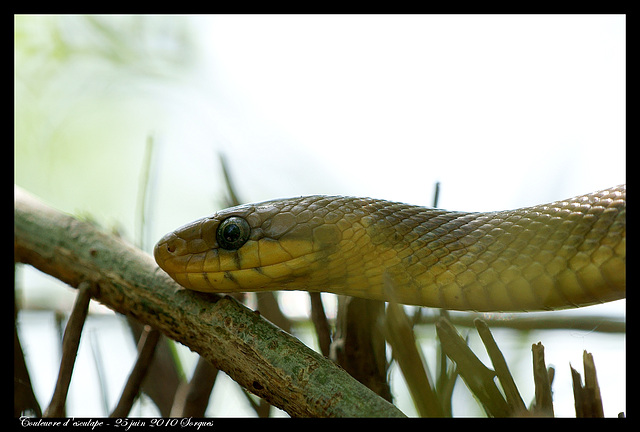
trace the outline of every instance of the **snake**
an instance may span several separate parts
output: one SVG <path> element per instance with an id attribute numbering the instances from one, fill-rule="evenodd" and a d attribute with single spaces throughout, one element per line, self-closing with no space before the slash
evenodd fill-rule
<path id="1" fill-rule="evenodd" d="M 368 198 L 316 195 L 274 200 L 236 206 L 192 222 L 162 237 L 154 249 L 154 257 L 160 268 L 181 286 L 190 290 L 223 293 L 289 290 L 330 293 L 397 303 L 455 310 L 494 312 L 542 311 L 581 307 L 626 298 L 626 184 L 614 187 L 564 200 L 512 210 L 488 212 L 459 212 Z"/>

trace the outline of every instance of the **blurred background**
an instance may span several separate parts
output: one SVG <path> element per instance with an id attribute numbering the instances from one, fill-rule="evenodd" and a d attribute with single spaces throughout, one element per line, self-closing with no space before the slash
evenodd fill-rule
<path id="1" fill-rule="evenodd" d="M 59 210 L 92 219 L 139 244 L 148 252 L 163 234 L 224 207 L 225 182 L 219 159 L 223 155 L 240 198 L 246 202 L 309 194 L 335 194 L 373 197 L 431 206 L 436 182 L 440 182 L 439 206 L 451 210 L 484 211 L 511 209 L 566 198 L 625 183 L 626 77 L 626 16 L 622 15 L 211 15 L 207 16 L 15 16 L 15 99 L 14 182 Z M 554 395 L 556 415 L 574 416 L 569 364 L 582 371 L 582 350 L 593 352 L 607 417 L 626 410 L 625 335 L 600 333 L 595 322 L 593 331 L 574 330 L 516 333 L 505 330 L 496 331 L 497 343 L 508 353 L 508 364 L 523 364 L 513 373 L 527 403 L 533 398 L 530 344 L 543 340 L 547 363 L 556 365 Z M 94 416 L 107 414 L 118 397 L 137 351 L 120 318 L 95 303 L 83 337 L 68 401 L 68 416 Z M 54 311 L 69 311 L 75 291 L 31 269 L 19 265 L 16 276 L 16 300 L 20 302 L 19 332 L 39 403 L 46 407 L 53 391 L 59 359 Z M 233 382 L 216 383 L 209 415 L 239 416 L 252 414 Z M 298 292 L 279 296 L 283 309 L 293 317 L 308 316 L 308 298 Z M 562 314 L 597 314 L 616 318 L 625 317 L 625 300 Z M 395 403 L 407 414 L 416 415 L 401 378 L 391 371 Z M 482 415 L 471 396 L 461 394 L 453 409 L 456 415 Z M 137 226 L 141 183 L 149 180 L 145 227 Z M 153 405 L 142 397 L 131 415 L 157 415 Z M 189 377 L 193 354 L 181 351 L 185 375 Z M 150 171 L 145 175 L 145 151 L 152 142 Z M 425 335 L 423 348 L 428 359 L 433 335 Z M 322 296 L 329 312 L 335 303 L 333 296 Z M 313 347 L 313 337 L 295 334 Z M 464 393 L 464 383 L 455 390 Z"/>

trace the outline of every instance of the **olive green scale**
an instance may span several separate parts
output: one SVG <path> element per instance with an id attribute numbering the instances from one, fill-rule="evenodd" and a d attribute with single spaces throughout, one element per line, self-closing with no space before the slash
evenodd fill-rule
<path id="1" fill-rule="evenodd" d="M 156 246 L 155 255 L 159 266 L 184 287 L 200 291 L 221 292 L 275 290 L 322 291 L 401 303 L 460 310 L 499 311 L 549 310 L 583 306 L 625 298 L 626 187 L 623 185 L 570 199 L 516 210 L 482 213 L 453 212 L 373 199 L 335 196 L 310 196 L 245 205 L 225 210 L 190 224 L 167 235 Z M 247 223 L 227 230 L 247 236 L 222 245 L 218 232 L 221 225 L 228 227 L 232 217 Z"/>

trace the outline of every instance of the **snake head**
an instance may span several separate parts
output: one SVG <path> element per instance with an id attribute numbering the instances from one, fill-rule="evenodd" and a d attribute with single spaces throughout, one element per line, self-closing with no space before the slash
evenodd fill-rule
<path id="1" fill-rule="evenodd" d="M 154 256 L 159 266 L 182 286 L 196 291 L 215 292 L 255 291 L 272 289 L 309 289 L 307 275 L 321 259 L 332 251 L 342 238 L 342 233 L 335 224 L 327 224 L 326 219 L 319 216 L 311 209 L 324 198 L 317 196 L 257 203 L 230 208 L 188 224 L 164 236 L 155 247 Z"/>

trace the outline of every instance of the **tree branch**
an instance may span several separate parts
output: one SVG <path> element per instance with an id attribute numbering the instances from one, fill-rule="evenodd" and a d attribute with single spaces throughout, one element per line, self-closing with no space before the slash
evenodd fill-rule
<path id="1" fill-rule="evenodd" d="M 95 286 L 95 299 L 115 311 L 132 317 L 159 330 L 168 336 L 197 352 L 248 390 L 294 416 L 342 417 L 353 416 L 403 416 L 398 409 L 372 392 L 330 361 L 231 298 L 184 290 L 160 270 L 149 255 L 85 222 L 50 208 L 16 187 L 14 219 L 14 253 L 16 261 L 29 264 L 75 287 L 85 280 Z"/>

